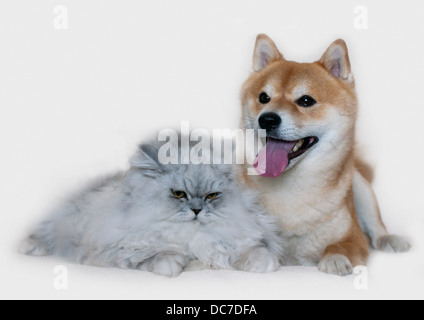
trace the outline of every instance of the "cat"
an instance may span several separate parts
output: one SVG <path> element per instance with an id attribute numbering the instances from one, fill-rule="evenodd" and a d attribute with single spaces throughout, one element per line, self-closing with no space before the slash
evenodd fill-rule
<path id="1" fill-rule="evenodd" d="M 96 181 L 74 196 L 37 227 L 35 231 L 22 243 L 20 251 L 25 254 L 34 256 L 53 255 L 64 257 L 78 263 L 103 267 L 113 267 L 143 270 L 170 277 L 175 277 L 185 270 L 208 268 L 237 270 L 261 273 L 276 271 L 283 262 L 283 248 L 276 224 L 259 204 L 257 195 L 239 186 L 233 165 L 193 164 L 162 164 L 159 160 L 159 150 L 166 143 L 155 140 L 140 145 L 136 154 L 130 160 L 130 168 L 125 172 L 121 172 Z M 194 143 L 182 148 L 180 142 L 183 136 L 179 135 L 177 145 L 172 145 L 180 153 L 193 150 Z"/>

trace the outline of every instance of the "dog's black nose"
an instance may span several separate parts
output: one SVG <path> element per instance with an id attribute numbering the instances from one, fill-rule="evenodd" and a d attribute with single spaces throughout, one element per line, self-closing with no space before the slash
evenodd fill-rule
<path id="1" fill-rule="evenodd" d="M 196 216 L 203 210 L 199 209 L 192 209 L 192 210 L 195 214 Z"/>
<path id="2" fill-rule="evenodd" d="M 271 131 L 275 129 L 280 125 L 282 121 L 280 116 L 278 114 L 274 113 L 264 113 L 259 119 L 259 124 L 261 128 L 267 131 Z"/>

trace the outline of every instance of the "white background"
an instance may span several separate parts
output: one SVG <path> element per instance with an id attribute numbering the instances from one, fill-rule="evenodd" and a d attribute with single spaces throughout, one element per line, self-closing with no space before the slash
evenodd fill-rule
<path id="1" fill-rule="evenodd" d="M 423 1 L 303 1 L 299 0 L 125 1 L 42 0 L 30 1 L 2 0 L 0 4 L 0 178 L 0 298 L 79 298 L 190 299 L 377 298 L 424 298 L 424 178 L 422 142 L 424 131 L 424 95 L 423 91 L 424 53 Z M 411 253 L 400 255 L 373 253 L 369 265 L 369 290 L 360 292 L 353 287 L 355 276 L 340 278 L 321 274 L 314 268 L 285 268 L 274 274 L 259 275 L 224 271 L 210 271 L 184 274 L 178 279 L 166 279 L 142 272 L 102 269 L 66 264 L 69 272 L 69 291 L 59 291 L 54 288 L 54 268 L 63 262 L 54 258 L 23 257 L 16 253 L 17 246 L 30 227 L 67 193 L 98 174 L 126 167 L 126 160 L 141 139 L 155 130 L 189 120 L 193 127 L 214 128 L 237 128 L 240 111 L 239 92 L 242 82 L 249 75 L 255 35 L 268 32 L 288 59 L 309 62 L 319 59 L 331 42 L 340 37 L 348 41 L 361 107 L 358 136 L 363 156 L 376 166 L 375 189 L 379 197 L 385 221 L 392 232 L 409 236 L 415 246 Z M 53 26 L 55 5 L 66 5 L 69 15 L 69 30 L 56 30 Z M 369 30 L 354 29 L 354 8 L 362 3 L 369 9 Z"/>

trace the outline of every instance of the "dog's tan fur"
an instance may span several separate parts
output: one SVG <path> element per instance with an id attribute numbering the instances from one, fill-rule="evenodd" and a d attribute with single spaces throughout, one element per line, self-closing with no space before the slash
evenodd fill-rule
<path id="1" fill-rule="evenodd" d="M 362 174 L 372 180 L 372 172 L 362 161 L 356 160 L 355 147 L 355 131 L 358 106 L 357 97 L 346 44 L 343 40 L 338 40 L 332 44 L 320 60 L 314 63 L 299 63 L 286 60 L 271 39 L 265 35 L 258 35 L 253 62 L 255 71 L 244 84 L 241 96 L 243 107 L 242 128 L 257 129 L 257 119 L 263 112 L 276 112 L 283 118 L 283 135 L 289 132 L 294 135 L 316 129 L 322 136 L 319 143 L 298 159 L 294 160 L 279 178 L 267 178 L 249 175 L 246 167 L 239 173 L 240 181 L 248 186 L 261 192 L 263 203 L 269 212 L 276 216 L 287 240 L 288 263 L 295 265 L 319 265 L 320 270 L 327 273 L 343 275 L 350 274 L 353 266 L 366 264 L 369 253 L 367 241 L 361 229 L 362 224 L 369 229 L 372 241 L 377 248 L 384 237 L 388 237 L 387 231 L 382 222 L 374 194 L 370 186 Z M 314 97 L 318 104 L 310 108 L 301 108 L 295 102 L 304 94 Z M 265 91 L 273 100 L 267 105 L 260 104 L 258 96 Z M 363 223 L 359 223 L 356 208 L 361 207 L 361 213 L 371 215 L 360 219 Z M 354 189 L 362 191 L 354 195 Z"/>

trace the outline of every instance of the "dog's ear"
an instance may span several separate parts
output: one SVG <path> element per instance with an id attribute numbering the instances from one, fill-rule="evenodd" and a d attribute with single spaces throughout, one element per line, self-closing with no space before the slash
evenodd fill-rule
<path id="1" fill-rule="evenodd" d="M 253 69 L 257 72 L 261 70 L 265 67 L 270 63 L 278 60 L 283 59 L 283 55 L 279 51 L 277 47 L 271 38 L 264 34 L 257 35 L 257 37 L 254 54 L 253 59 Z"/>
<path id="2" fill-rule="evenodd" d="M 135 168 L 140 169 L 145 176 L 153 178 L 163 173 L 163 168 L 159 160 L 158 155 L 158 150 L 153 145 L 145 144 L 144 145 L 140 145 L 138 150 L 136 154 L 130 159 L 130 163 L 131 167 Z"/>
<path id="3" fill-rule="evenodd" d="M 353 76 L 351 70 L 351 66 L 347 46 L 344 40 L 340 39 L 334 42 L 327 50 L 324 54 L 319 62 L 336 78 L 343 82 L 353 83 Z"/>

